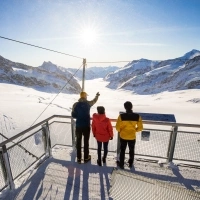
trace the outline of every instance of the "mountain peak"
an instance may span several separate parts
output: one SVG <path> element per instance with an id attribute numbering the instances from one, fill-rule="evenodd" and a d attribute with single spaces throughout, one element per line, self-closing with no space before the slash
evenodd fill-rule
<path id="1" fill-rule="evenodd" d="M 184 55 L 182 58 L 187 59 L 191 59 L 195 57 L 200 55 L 200 51 L 195 49 L 192 49 L 192 50 L 188 52 L 185 54 Z"/>
<path id="2" fill-rule="evenodd" d="M 47 61 L 49 62 L 44 61 L 42 65 L 38 67 L 44 69 L 48 71 L 55 72 L 57 69 L 58 71 L 58 66 L 57 65 L 52 63 L 53 62 Z"/>

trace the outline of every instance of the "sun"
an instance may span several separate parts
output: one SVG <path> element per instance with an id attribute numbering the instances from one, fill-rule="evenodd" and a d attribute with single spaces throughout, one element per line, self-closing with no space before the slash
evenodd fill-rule
<path id="1" fill-rule="evenodd" d="M 96 30 L 93 28 L 86 28 L 82 30 L 81 35 L 81 41 L 84 45 L 88 46 L 96 43 L 97 41 L 98 36 Z"/>

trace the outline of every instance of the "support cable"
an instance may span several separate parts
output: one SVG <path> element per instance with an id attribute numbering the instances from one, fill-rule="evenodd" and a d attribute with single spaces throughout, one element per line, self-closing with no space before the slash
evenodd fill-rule
<path id="1" fill-rule="evenodd" d="M 98 63 L 119 63 L 128 62 L 132 62 L 134 60 L 130 61 L 101 61 L 103 62 L 99 61 L 95 62 L 96 61 L 92 62 L 86 62 L 89 63 L 93 64 Z"/>
<path id="2" fill-rule="evenodd" d="M 36 119 L 32 124 L 30 127 L 32 127 L 39 118 L 46 110 L 52 103 L 56 98 L 62 91 L 71 80 L 80 69 L 83 65 L 84 64 L 82 64 L 71 77 L 59 92 L 60 93 L 57 93 L 55 97 L 53 99 L 42 112 Z"/>
<path id="3" fill-rule="evenodd" d="M 71 77 L 59 92 L 59 93 L 56 94 L 56 95 L 46 107 L 35 120 L 30 127 L 32 127 L 35 123 L 47 109 L 52 103 L 56 98 L 62 91 L 71 80 L 80 69 L 81 68 L 83 64 L 82 64 Z M 23 136 L 23 135 L 19 138 L 18 143 L 20 141 Z M 25 149 L 25 150 L 29 151 L 26 149 Z"/>
<path id="4" fill-rule="evenodd" d="M 80 59 L 84 59 L 83 58 L 76 56 L 72 55 L 57 51 L 42 47 L 34 45 L 27 43 L 12 39 L 0 36 L 0 38 L 8 40 L 19 43 L 26 45 L 32 46 L 38 48 L 50 51 L 61 54 L 73 57 Z"/>
<path id="5" fill-rule="evenodd" d="M 96 64 L 101 63 L 99 64 L 103 63 L 106 64 L 106 63 L 110 64 L 108 63 L 125 63 L 123 62 L 129 63 L 138 61 L 139 62 L 146 62 L 146 60 L 142 60 L 138 59 L 137 60 L 125 61 L 98 61 L 94 62 L 96 61 L 88 62 L 86 63 L 92 64 Z M 185 62 L 191 59 L 174 58 L 176 59 L 159 60 L 148 60 L 150 61 L 154 61 L 161 62 L 170 61 L 168 62 L 173 61 L 174 63 L 174 60 L 180 61 L 184 61 Z"/>
<path id="6" fill-rule="evenodd" d="M 68 54 L 61 52 L 46 48 L 38 46 L 31 44 L 16 40 L 8 38 L 1 36 L 0 37 L 0 38 L 8 40 L 19 43 L 30 46 L 46 50 L 51 51 L 55 53 L 57 53 L 73 57 L 84 60 L 83 58 L 76 56 Z M 83 65 L 84 64 L 82 64 L 71 77 L 59 92 L 60 93 L 57 93 L 55 97 L 52 100 L 42 112 L 36 119 L 32 124 L 30 127 L 32 127 L 39 118 L 47 109 L 52 103 L 56 98 L 63 90 L 75 75 L 80 69 Z M 20 137 L 19 141 L 21 139 Z"/>
<path id="7" fill-rule="evenodd" d="M 83 65 L 82 63 L 81 65 L 75 72 L 63 87 L 56 95 L 46 107 L 36 119 L 32 124 L 30 127 L 32 127 L 35 123 L 47 109 L 57 97 L 63 90 L 75 75 L 80 69 Z M 20 141 L 23 136 L 21 136 L 18 141 L 17 143 L 14 143 L 12 140 L 13 143 L 18 145 L 18 146 L 26 152 L 27 152 L 34 157 L 38 158 L 36 156 L 26 149 L 26 148 L 19 144 L 18 143 Z M 2 134 L 0 134 L 1 136 L 5 138 L 6 137 Z"/>
<path id="8" fill-rule="evenodd" d="M 74 55 L 68 54 L 54 50 L 38 46 L 31 44 L 16 40 L 9 38 L 5 38 L 7 37 L 0 36 L 0 38 L 8 40 L 19 43 L 26 45 L 27 45 L 38 48 L 50 51 L 61 54 L 69 56 L 80 59 L 85 59 Z M 104 64 L 109 63 L 107 64 L 112 63 L 125 63 L 123 62 L 130 63 L 134 61 L 135 60 L 130 60 L 132 61 L 100 61 L 86 62 L 89 63 L 93 64 L 97 63 L 95 64 L 100 63 L 106 63 Z M 175 60 L 181 61 L 185 61 L 185 62 L 189 60 L 190 59 L 187 59 L 175 58 Z M 173 61 L 174 59 L 168 59 L 166 60 L 153 60 L 156 61 L 160 62 L 165 61 Z M 145 61 L 137 60 L 141 62 L 147 62 L 144 60 Z"/>

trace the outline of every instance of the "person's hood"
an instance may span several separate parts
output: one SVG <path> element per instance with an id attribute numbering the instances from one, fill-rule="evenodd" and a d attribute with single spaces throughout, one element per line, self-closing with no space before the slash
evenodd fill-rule
<path id="1" fill-rule="evenodd" d="M 87 102 L 87 99 L 85 98 L 81 98 L 77 101 L 82 102 Z"/>
<path id="2" fill-rule="evenodd" d="M 96 121 L 102 121 L 106 118 L 105 114 L 100 114 L 94 113 L 93 116 L 93 120 Z"/>

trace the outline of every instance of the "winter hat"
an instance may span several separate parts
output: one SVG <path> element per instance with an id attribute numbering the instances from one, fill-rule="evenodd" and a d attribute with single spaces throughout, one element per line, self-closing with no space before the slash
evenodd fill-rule
<path id="1" fill-rule="evenodd" d="M 87 96 L 88 96 L 86 92 L 81 92 L 80 94 L 80 98 L 87 98 Z"/>
<path id="2" fill-rule="evenodd" d="M 132 103 L 128 101 L 124 103 L 124 108 L 127 110 L 132 110 Z"/>
<path id="3" fill-rule="evenodd" d="M 98 106 L 97 108 L 98 114 L 105 114 L 105 108 L 102 106 Z"/>

